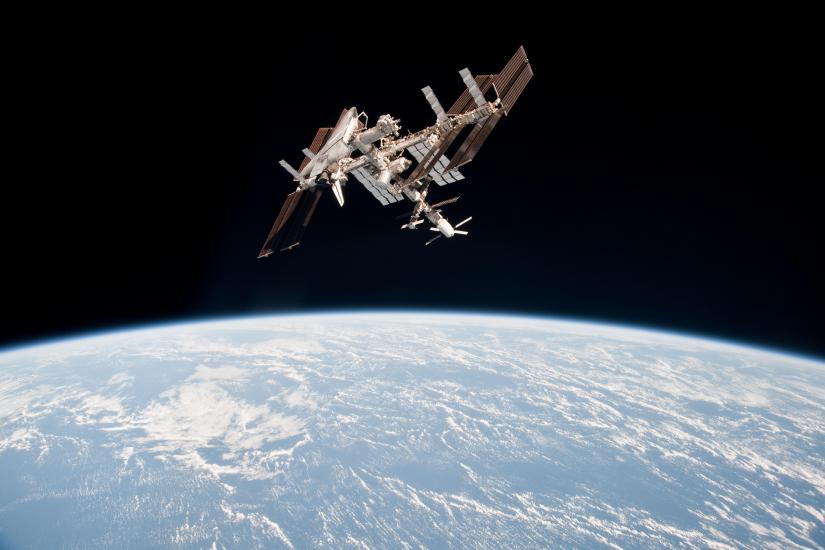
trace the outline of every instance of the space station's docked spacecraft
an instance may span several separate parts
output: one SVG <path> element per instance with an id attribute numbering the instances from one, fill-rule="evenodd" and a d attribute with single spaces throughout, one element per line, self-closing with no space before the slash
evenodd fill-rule
<path id="1" fill-rule="evenodd" d="M 276 250 L 289 250 L 298 245 L 323 193 L 329 189 L 342 207 L 344 203 L 343 186 L 352 174 L 383 206 L 407 199 L 414 204 L 402 229 L 413 229 L 426 220 L 438 235 L 427 241 L 428 245 L 441 237 L 451 238 L 455 235 L 467 235 L 466 231 L 460 229 L 471 217 L 453 225 L 442 215 L 440 207 L 456 201 L 458 196 L 433 204 L 427 202 L 428 189 L 433 182 L 441 186 L 463 179 L 459 168 L 472 160 L 502 116 L 508 114 L 533 75 L 524 47 L 520 47 L 499 74 L 473 76 L 467 68 L 459 72 L 467 88 L 446 112 L 429 86 L 422 90 L 436 116 L 436 123 L 417 132 L 401 137 L 399 121 L 386 113 L 370 128 L 365 114 L 354 107 L 343 111 L 334 127 L 318 129 L 311 145 L 303 150 L 305 158 L 297 170 L 283 160 L 279 162 L 293 177 L 298 186 L 287 198 L 259 254 L 259 258 L 268 256 Z M 446 154 L 465 128 L 470 128 L 451 160 Z M 417 164 L 405 175 L 414 162 L 404 154 L 408 153 Z"/>

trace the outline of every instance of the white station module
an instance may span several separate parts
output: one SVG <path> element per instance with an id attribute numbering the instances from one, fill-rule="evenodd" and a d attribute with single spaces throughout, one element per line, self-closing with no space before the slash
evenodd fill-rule
<path id="1" fill-rule="evenodd" d="M 424 243 L 429 244 L 442 237 L 451 238 L 456 235 L 467 235 L 467 231 L 458 229 L 472 219 L 466 219 L 453 226 L 442 214 L 440 207 L 455 202 L 458 196 L 432 205 L 426 201 L 431 182 L 443 186 L 465 178 L 458 169 L 471 161 L 502 116 L 508 114 L 533 75 L 525 50 L 521 46 L 500 73 L 474 76 L 467 67 L 458 72 L 467 88 L 446 112 L 430 86 L 421 89 L 436 116 L 436 124 L 401 137 L 399 121 L 388 114 L 380 116 L 374 126 L 369 127 L 367 115 L 354 108 L 344 109 L 334 127 L 319 128 L 310 146 L 303 149 L 304 159 L 297 170 L 282 159 L 280 163 L 298 185 L 296 190 L 287 197 L 258 257 L 267 257 L 277 250 L 290 250 L 298 245 L 324 191 L 330 190 L 340 206 L 344 205 L 344 186 L 350 174 L 384 206 L 407 199 L 413 203 L 413 209 L 399 217 L 408 218 L 402 229 L 414 229 L 426 220 L 431 224 L 430 230 L 439 234 Z M 465 128 L 470 128 L 450 159 L 447 154 Z"/>

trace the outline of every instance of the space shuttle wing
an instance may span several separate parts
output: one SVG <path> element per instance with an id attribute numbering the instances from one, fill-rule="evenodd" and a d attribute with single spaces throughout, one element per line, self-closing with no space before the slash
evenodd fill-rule
<path id="1" fill-rule="evenodd" d="M 429 85 L 421 89 L 435 116 L 436 122 L 414 133 L 400 134 L 400 121 L 388 114 L 381 115 L 371 127 L 367 115 L 353 107 L 342 110 L 334 126 L 318 128 L 310 145 L 301 150 L 305 158 L 297 169 L 285 160 L 277 161 L 299 187 L 286 198 L 259 253 L 259 259 L 280 251 L 291 249 L 299 244 L 323 194 L 329 188 L 339 205 L 344 206 L 343 185 L 354 178 L 383 206 L 408 199 L 415 204 L 409 219 L 401 228 L 412 229 L 427 221 L 433 226 L 428 229 L 439 234 L 424 244 L 429 245 L 436 239 L 468 234 L 467 229 L 460 229 L 471 217 L 452 225 L 441 212 L 441 207 L 456 201 L 457 197 L 432 204 L 426 202 L 432 181 L 441 187 L 465 178 L 458 169 L 473 160 L 500 120 L 510 112 L 534 75 L 523 47 L 519 47 L 500 72 L 474 76 L 468 67 L 457 71 L 466 88 L 449 108 L 445 109 Z"/>
<path id="2" fill-rule="evenodd" d="M 340 116 L 336 125 L 329 134 L 325 142 L 318 152 L 319 156 L 325 153 L 337 143 L 343 139 L 351 125 L 357 124 L 357 111 L 354 107 L 349 109 L 345 109 Z"/>
<path id="3" fill-rule="evenodd" d="M 357 115 L 357 110 L 354 106 L 353 108 L 343 110 L 333 130 L 333 136 L 337 137 L 343 135 L 351 119 L 355 118 Z"/>
<path id="4" fill-rule="evenodd" d="M 354 107 L 343 111 L 336 125 L 328 134 L 323 144 L 312 159 L 308 162 L 300 173 L 302 177 L 313 180 L 332 163 L 347 155 L 349 149 L 347 145 L 349 138 L 361 122 L 357 118 L 357 111 Z"/>
<path id="5" fill-rule="evenodd" d="M 307 149 L 313 154 L 313 156 L 317 154 L 325 143 L 332 132 L 333 128 L 329 127 L 324 128 L 319 128 L 311 144 Z M 298 172 L 303 172 L 304 169 L 310 161 L 310 157 L 306 155 L 299 167 Z"/>
<path id="6" fill-rule="evenodd" d="M 312 153 L 313 157 L 319 153 L 331 140 L 336 139 L 337 136 L 342 135 L 349 121 L 356 113 L 354 108 L 350 109 L 344 109 L 340 115 L 335 127 L 323 127 L 318 129 L 310 145 L 307 149 Z M 298 172 L 303 173 L 304 169 L 311 160 L 311 156 L 305 156 L 299 167 Z"/>

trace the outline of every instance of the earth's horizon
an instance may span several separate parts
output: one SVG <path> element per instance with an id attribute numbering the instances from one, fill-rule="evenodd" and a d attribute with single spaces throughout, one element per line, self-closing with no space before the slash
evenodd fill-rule
<path id="1" fill-rule="evenodd" d="M 739 343 L 587 321 L 475 312 L 370 311 L 290 314 L 202 320 L 134 328 L 0 350 L 0 548 L 168 547 L 199 548 L 348 546 L 358 548 L 423 547 L 816 547 L 825 545 L 825 361 Z"/>
<path id="2" fill-rule="evenodd" d="M 187 317 L 178 319 L 146 322 L 66 333 L 59 335 L 20 341 L 0 346 L 0 355 L 47 346 L 64 344 L 70 342 L 137 332 L 161 330 L 167 328 L 262 320 L 284 320 L 317 317 L 387 316 L 459 317 L 528 320 L 575 325 L 607 328 L 632 332 L 652 333 L 774 355 L 797 360 L 825 368 L 825 356 L 729 337 L 722 337 L 672 328 L 665 328 L 649 325 L 595 318 L 550 315 L 512 311 L 486 311 L 482 310 L 401 308 L 397 309 L 346 309 L 314 310 L 307 312 L 287 311 L 283 312 Z"/>

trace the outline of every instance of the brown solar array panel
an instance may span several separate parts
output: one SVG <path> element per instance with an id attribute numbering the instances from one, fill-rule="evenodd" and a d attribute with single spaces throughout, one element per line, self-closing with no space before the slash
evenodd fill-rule
<path id="1" fill-rule="evenodd" d="M 461 164 L 470 146 L 480 133 L 483 127 L 490 120 L 488 119 L 475 125 L 469 133 L 462 144 L 457 151 L 453 159 L 447 167 L 449 170 Z"/>
<path id="2" fill-rule="evenodd" d="M 496 113 L 474 127 L 456 153 L 452 161 L 444 170 L 450 170 L 463 165 L 471 161 L 477 153 L 501 117 L 502 113 L 507 114 L 523 91 L 533 75 L 524 47 L 520 47 L 500 73 L 491 79 L 501 100 L 502 110 Z M 467 91 L 467 102 L 472 99 Z"/>
<path id="3" fill-rule="evenodd" d="M 524 48 L 521 46 L 497 76 L 496 74 L 495 84 L 499 94 L 501 95 L 506 93 L 506 89 L 515 79 L 521 71 L 523 67 L 528 61 Z"/>
<path id="4" fill-rule="evenodd" d="M 304 195 L 297 208 L 297 212 L 291 222 L 290 230 L 283 241 L 282 240 L 279 247 L 281 251 L 289 249 L 299 244 L 301 239 L 312 216 L 323 193 L 323 188 L 315 187 Z"/>
<path id="5" fill-rule="evenodd" d="M 405 180 L 403 184 L 404 186 L 420 178 L 429 173 L 438 162 L 440 158 L 446 151 L 460 132 L 462 128 L 455 128 L 437 144 L 437 147 L 433 147 L 420 163 L 416 167 L 413 171 Z"/>
<path id="6" fill-rule="evenodd" d="M 522 45 L 501 72 L 495 78 L 495 84 L 497 92 L 502 99 L 502 104 L 505 114 L 508 113 L 524 89 L 527 83 L 533 75 L 525 50 Z"/>
<path id="7" fill-rule="evenodd" d="M 457 197 L 450 198 L 431 205 L 431 208 L 438 208 L 438 207 L 453 203 L 459 200 L 460 196 L 455 196 Z"/>
<path id="8" fill-rule="evenodd" d="M 473 109 L 477 107 L 468 89 L 465 89 L 449 110 L 447 112 L 451 115 L 458 115 Z M 486 95 L 492 84 L 494 75 L 479 75 L 475 77 L 475 79 L 482 94 Z"/>
<path id="9" fill-rule="evenodd" d="M 291 248 L 299 243 L 323 193 L 323 189 L 317 187 L 309 191 L 305 190 L 297 190 L 288 196 L 259 254 L 259 258 L 268 256 L 276 250 L 285 250 Z"/>
<path id="10" fill-rule="evenodd" d="M 475 126 L 464 141 L 450 164 L 444 169 L 447 171 L 468 163 L 473 159 L 503 114 L 499 111 L 490 116 L 482 123 Z"/>
<path id="11" fill-rule="evenodd" d="M 333 129 L 334 128 L 319 128 L 312 142 L 308 148 L 312 152 L 317 154 L 318 152 L 326 141 Z M 308 163 L 310 159 L 306 156 L 300 165 L 298 172 L 302 171 Z"/>
<path id="12" fill-rule="evenodd" d="M 272 253 L 275 246 L 275 241 L 281 234 L 284 227 L 288 222 L 305 191 L 303 190 L 298 190 L 288 195 L 259 254 L 259 258 L 267 256 Z"/>
<path id="13" fill-rule="evenodd" d="M 516 101 L 522 93 L 533 74 L 532 69 L 528 63 L 517 79 L 507 92 L 502 101 L 503 108 L 505 113 L 509 113 Z"/>

